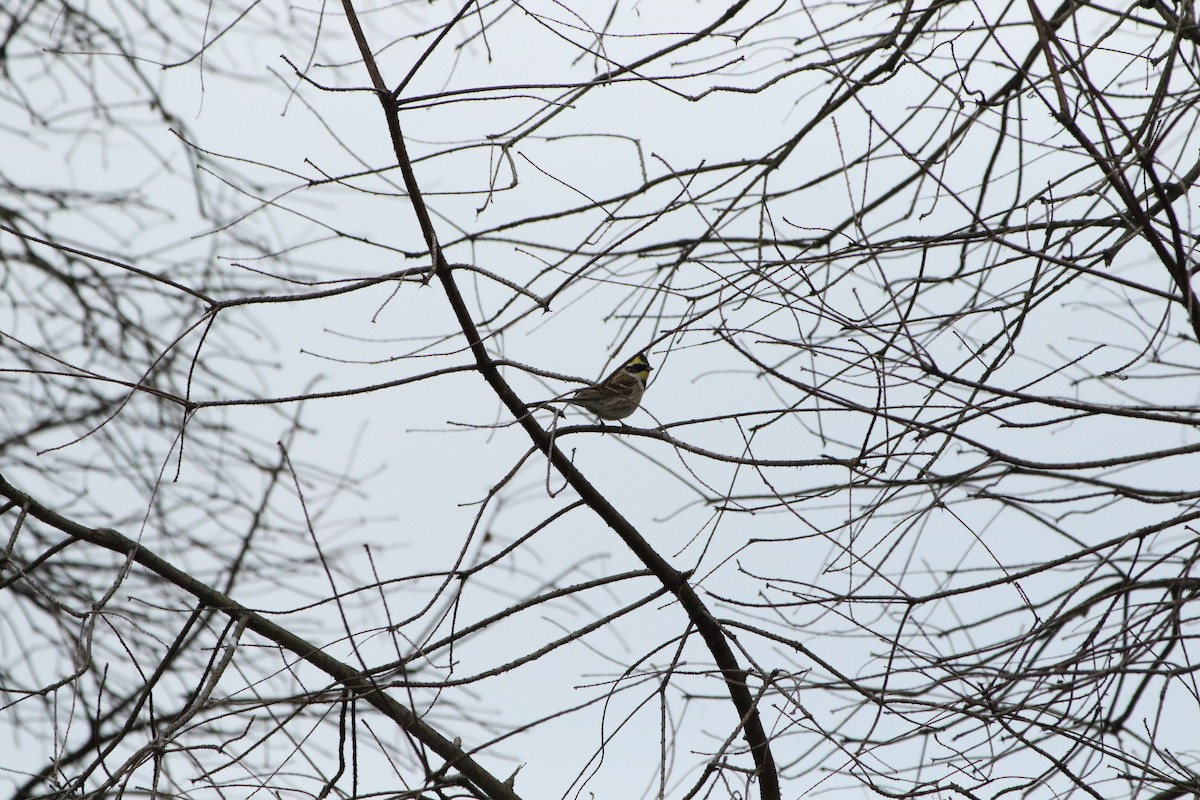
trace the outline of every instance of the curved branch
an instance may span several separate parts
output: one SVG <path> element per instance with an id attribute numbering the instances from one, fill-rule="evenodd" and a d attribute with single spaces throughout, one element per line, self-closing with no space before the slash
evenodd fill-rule
<path id="1" fill-rule="evenodd" d="M 350 0 L 343 0 L 343 7 L 385 115 L 393 148 L 412 206 L 433 261 L 434 269 L 476 360 L 479 371 L 490 387 L 527 432 L 531 439 L 588 506 L 615 532 L 635 555 L 678 600 L 704 641 L 719 668 L 744 730 L 759 780 L 761 800 L 778 800 L 780 793 L 779 779 L 766 732 L 748 684 L 748 671 L 740 665 L 721 626 L 689 583 L 689 574 L 676 570 L 647 541 L 640 533 L 554 444 L 550 436 L 528 413 L 527 406 L 509 385 L 482 343 L 481 337 L 438 241 L 431 217 L 415 175 L 400 125 L 398 107 L 384 82 Z"/>

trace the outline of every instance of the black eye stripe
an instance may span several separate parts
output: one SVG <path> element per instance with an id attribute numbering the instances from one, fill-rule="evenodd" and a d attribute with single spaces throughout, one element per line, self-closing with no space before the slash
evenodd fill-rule
<path id="1" fill-rule="evenodd" d="M 653 368 L 644 354 L 640 354 L 624 364 L 623 368 L 627 373 L 635 375 L 643 371 L 647 372 L 652 371 Z"/>

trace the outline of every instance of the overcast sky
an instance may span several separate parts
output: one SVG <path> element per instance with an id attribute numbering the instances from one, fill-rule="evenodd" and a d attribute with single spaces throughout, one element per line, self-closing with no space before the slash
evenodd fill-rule
<path id="1" fill-rule="evenodd" d="M 1027 12 L 962 7 L 937 18 L 889 72 L 849 91 L 895 51 L 871 47 L 924 12 L 894 5 L 748 3 L 715 32 L 579 95 L 571 87 L 680 42 L 722 17 L 729 4 L 545 4 L 473 7 L 402 89 L 401 126 L 439 238 L 462 289 L 491 355 L 518 363 L 502 371 L 525 402 L 548 399 L 600 378 L 643 349 L 656 370 L 632 428 L 666 427 L 678 444 L 624 432 L 563 434 L 555 442 L 665 559 L 691 576 L 714 615 L 805 643 L 810 654 L 732 627 L 741 664 L 784 676 L 762 706 L 788 796 L 858 785 L 854 758 L 885 775 L 977 785 L 989 798 L 1049 768 L 1029 751 L 974 774 L 966 765 L 1012 743 L 982 722 L 903 742 L 920 725 L 951 725 L 937 710 L 877 709 L 845 688 L 853 680 L 963 699 L 1004 682 L 1006 670 L 1068 661 L 1095 619 L 1083 599 L 1116 580 L 1175 578 L 1194 529 L 1168 525 L 1161 534 L 1013 582 L 1005 577 L 1190 511 L 1195 482 L 1196 344 L 1158 253 L 1139 238 L 1102 264 L 1096 255 L 1119 238 L 1120 200 L 1050 112 L 1054 81 L 1036 80 L 1007 103 L 987 105 L 1038 41 Z M 272 488 L 247 574 L 230 593 L 351 664 L 375 666 L 540 592 L 643 567 L 587 507 L 537 527 L 577 499 L 477 373 L 438 281 L 384 281 L 343 294 L 223 308 L 211 326 L 198 299 L 110 263 L 87 259 L 68 267 L 115 281 L 108 314 L 79 318 L 71 285 L 14 260 L 2 309 L 5 436 L 29 426 L 52 403 L 127 396 L 123 381 L 226 406 L 198 410 L 180 456 L 180 407 L 140 391 L 111 415 L 40 432 L 0 455 L 5 478 L 69 517 L 117 529 L 218 587 L 262 499 L 282 440 L 298 475 Z M 430 264 L 378 104 L 339 7 L 200 5 L 144 23 L 132 7 L 89 9 L 122 47 L 89 22 L 29 5 L 29 24 L 7 52 L 0 166 L 8 199 L 57 240 L 226 300 L 310 293 Z M 665 759 L 667 796 L 682 796 L 736 724 L 706 651 L 669 595 L 508 673 L 468 681 L 651 594 L 658 584 L 642 576 L 515 613 L 416 668 L 455 685 L 404 696 L 469 750 L 491 744 L 480 760 L 527 797 L 652 797 Z M 1085 51 L 1090 78 L 1134 129 L 1162 76 L 1166 37 L 1148 24 L 1082 11 L 1061 34 Z M 386 83 L 396 86 L 456 10 L 434 2 L 358 7 Z M 1196 688 L 1182 679 L 1152 684 L 1128 724 L 1166 748 L 1189 748 Z M 238 701 L 318 689 L 329 681 L 307 666 L 248 656 L 218 690 Z M 15 720 L 21 704 L 0 715 L 13 746 L 0 762 L 17 786 L 65 745 L 46 732 L 70 727 L 56 706 L 43 726 Z M 1176 180 L 1194 159 L 1194 115 L 1184 94 L 1147 116 L 1162 180 Z M 116 595 L 146 641 L 175 635 L 186 601 L 135 575 Z M 330 774 L 338 708 L 332 704 L 307 749 L 281 734 L 254 757 Z M 990 698 L 1077 716 L 1134 690 L 1117 682 L 1047 701 L 1037 678 Z M 1066 620 L 1047 643 L 970 673 L 964 653 L 1042 625 L 1056 612 Z M 1120 758 L 1089 755 L 1078 766 L 1107 798 L 1129 792 Z M 385 757 L 364 743 L 362 785 L 396 791 Z M 443 573 L 488 558 L 536 528 L 532 538 L 461 586 Z M 883 603 L 993 581 L 948 603 Z M 1028 720 L 1030 734 L 1059 758 L 1074 745 Z M 8 646 L 39 638 L 32 613 L 6 632 Z M 377 728 L 389 758 L 408 759 L 403 736 Z M 71 187 L 62 206 L 15 188 Z M 116 639 L 103 645 L 115 673 L 129 674 Z M 1152 187 L 1133 159 L 1123 165 L 1138 192 Z M 1186 197 L 1175 206 L 1179 231 L 1194 230 Z M 1171 457 L 1125 462 L 1128 453 L 1174 448 Z M 379 385 L 441 369 L 448 373 L 401 386 Z M 545 427 L 590 423 L 577 409 Z M 6 255 L 24 246 L 0 232 Z M 183 678 L 163 704 L 187 694 Z"/>

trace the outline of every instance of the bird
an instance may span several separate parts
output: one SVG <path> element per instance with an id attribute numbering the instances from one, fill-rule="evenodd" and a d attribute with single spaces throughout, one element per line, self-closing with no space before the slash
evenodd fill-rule
<path id="1" fill-rule="evenodd" d="M 645 391 L 649 373 L 653 369 L 644 353 L 638 353 L 600 382 L 576 391 L 572 396 L 564 398 L 561 402 L 582 407 L 602 420 L 621 420 L 631 415 L 638 407 Z"/>

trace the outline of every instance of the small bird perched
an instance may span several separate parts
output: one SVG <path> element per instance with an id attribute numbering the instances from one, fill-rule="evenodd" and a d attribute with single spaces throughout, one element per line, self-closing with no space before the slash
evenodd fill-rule
<path id="1" fill-rule="evenodd" d="M 638 353 L 601 382 L 579 390 L 561 402 L 580 406 L 603 420 L 620 420 L 629 416 L 638 408 L 645 390 L 651 367 L 645 354 Z M 540 402 L 537 406 L 547 406 Z"/>

